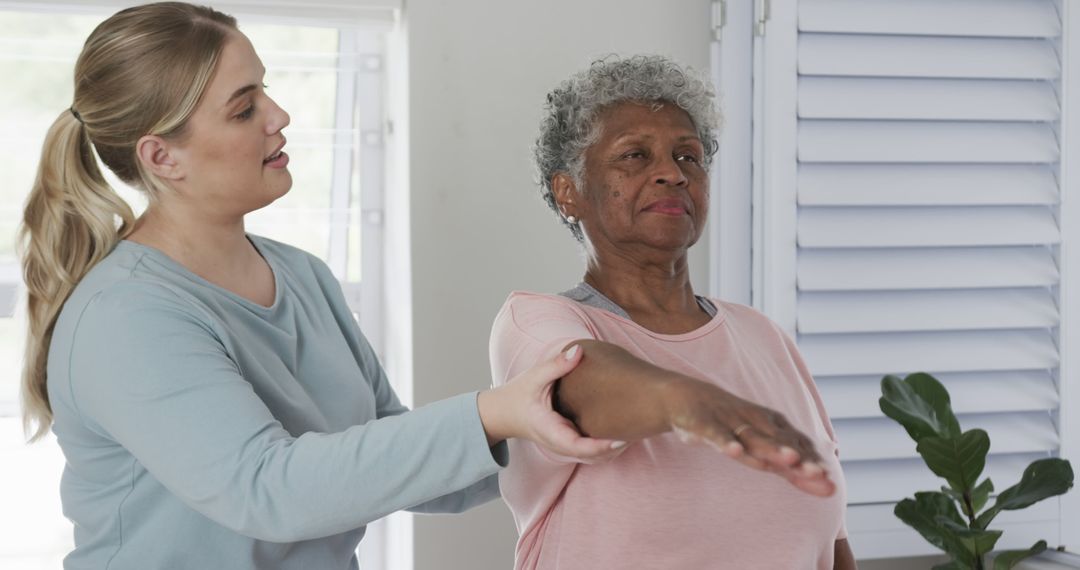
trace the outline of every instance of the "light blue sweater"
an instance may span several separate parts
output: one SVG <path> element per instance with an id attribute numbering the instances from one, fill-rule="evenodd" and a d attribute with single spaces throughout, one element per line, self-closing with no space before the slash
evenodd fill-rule
<path id="1" fill-rule="evenodd" d="M 399 509 L 427 512 L 459 512 L 498 496 L 496 473 L 506 462 L 505 444 L 489 450 L 473 392 L 409 411 L 401 405 L 345 302 L 337 281 L 321 261 L 293 247 L 251 236 L 275 275 L 276 297 L 273 306 L 265 308 L 207 282 L 154 249 L 125 240 L 83 279 L 63 308 L 56 325 L 48 361 L 48 391 L 55 418 L 54 431 L 67 460 L 61 486 L 64 513 L 75 525 L 75 550 L 64 560 L 66 569 L 356 569 L 355 551 L 367 523 Z"/>

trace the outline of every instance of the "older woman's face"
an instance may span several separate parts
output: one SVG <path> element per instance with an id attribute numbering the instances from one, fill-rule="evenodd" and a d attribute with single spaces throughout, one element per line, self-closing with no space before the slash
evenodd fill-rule
<path id="1" fill-rule="evenodd" d="M 594 248 L 640 249 L 681 254 L 700 238 L 706 221 L 708 206 L 708 176 L 703 164 L 704 149 L 694 125 L 685 111 L 670 103 L 656 110 L 641 104 L 623 103 L 609 109 L 600 118 L 602 128 L 600 138 L 585 152 L 584 188 L 574 192 L 582 202 L 572 213 L 580 219 L 583 231 Z"/>

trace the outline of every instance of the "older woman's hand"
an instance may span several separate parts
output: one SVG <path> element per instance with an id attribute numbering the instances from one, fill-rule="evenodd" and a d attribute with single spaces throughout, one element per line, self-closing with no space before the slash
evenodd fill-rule
<path id="1" fill-rule="evenodd" d="M 686 442 L 701 441 L 710 444 L 729 456 L 753 468 L 778 474 L 803 491 L 820 496 L 831 496 L 835 490 L 835 484 L 830 480 L 813 443 L 809 438 L 790 424 L 782 414 L 734 395 L 713 384 L 683 377 L 670 382 L 663 399 L 672 429 Z"/>

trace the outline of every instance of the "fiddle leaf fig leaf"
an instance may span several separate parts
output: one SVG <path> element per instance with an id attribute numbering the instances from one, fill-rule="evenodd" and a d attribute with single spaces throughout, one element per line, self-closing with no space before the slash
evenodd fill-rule
<path id="1" fill-rule="evenodd" d="M 920 492 L 915 494 L 915 499 L 906 498 L 899 502 L 894 509 L 894 514 L 906 524 L 916 530 L 930 543 L 949 554 L 955 559 L 966 564 L 972 564 L 975 558 L 973 549 L 969 549 L 963 540 L 954 535 L 942 521 L 948 521 L 962 527 L 964 522 L 951 499 L 942 492 Z"/>
<path id="2" fill-rule="evenodd" d="M 975 557 L 980 557 L 984 554 L 991 551 L 1003 532 L 996 530 L 986 530 L 974 528 L 970 528 L 965 524 L 959 524 L 950 519 L 942 517 L 939 521 L 945 529 L 958 539 L 963 542 L 966 548 L 974 553 Z"/>
<path id="3" fill-rule="evenodd" d="M 972 491 L 985 466 L 986 457 L 990 447 L 990 441 L 986 431 L 979 429 L 972 429 L 954 438 L 946 438 L 935 436 L 927 436 L 918 441 L 917 450 L 931 471 L 948 481 L 952 489 L 962 494 Z"/>
<path id="4" fill-rule="evenodd" d="M 992 481 L 988 478 L 974 488 L 971 495 L 972 501 L 973 513 L 970 513 L 969 516 L 974 516 L 985 506 L 990 494 L 994 489 Z"/>
<path id="5" fill-rule="evenodd" d="M 947 485 L 944 485 L 940 487 L 942 493 L 946 495 L 955 501 L 959 504 L 963 505 L 963 495 Z"/>
<path id="6" fill-rule="evenodd" d="M 1020 561 L 1024 559 L 1041 553 L 1046 550 L 1047 544 L 1045 540 L 1040 540 L 1027 550 L 1016 550 L 1004 551 L 998 554 L 994 560 L 993 570 L 1008 570 L 1014 567 Z"/>
<path id="7" fill-rule="evenodd" d="M 941 486 L 941 492 L 953 499 L 960 507 L 963 515 L 970 518 L 974 518 L 977 513 L 985 506 L 990 494 L 994 488 L 991 480 L 988 477 L 971 491 L 971 497 L 970 510 L 968 502 L 964 500 L 964 495 L 947 485 Z"/>
<path id="8" fill-rule="evenodd" d="M 1001 492 L 998 496 L 993 506 L 978 517 L 976 523 L 977 528 L 985 529 L 997 514 L 1002 510 L 1019 510 L 1047 498 L 1065 493 L 1073 486 L 1073 472 L 1069 461 L 1058 458 L 1048 458 L 1032 462 L 1025 470 L 1019 483 Z"/>
<path id="9" fill-rule="evenodd" d="M 885 376 L 881 382 L 882 396 L 879 400 L 879 406 L 884 414 L 901 424 L 916 443 L 925 437 L 936 436 L 943 438 L 959 437 L 960 433 L 959 424 L 951 408 L 949 394 L 942 384 L 931 375 L 923 373 L 914 373 L 903 379 L 893 375 Z"/>

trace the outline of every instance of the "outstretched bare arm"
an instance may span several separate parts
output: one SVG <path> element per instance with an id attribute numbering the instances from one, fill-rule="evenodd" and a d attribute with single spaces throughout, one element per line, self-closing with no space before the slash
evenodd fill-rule
<path id="1" fill-rule="evenodd" d="M 585 354 L 578 366 L 564 376 L 557 385 L 554 401 L 557 410 L 575 423 L 583 433 L 593 437 L 631 441 L 675 430 L 687 440 L 702 440 L 751 467 L 783 476 L 799 489 L 815 495 L 830 496 L 836 489 L 820 463 L 820 458 L 810 439 L 791 425 L 780 413 L 736 396 L 717 386 L 643 361 L 617 345 L 600 341 L 582 339 L 569 344 L 578 344 Z"/>

